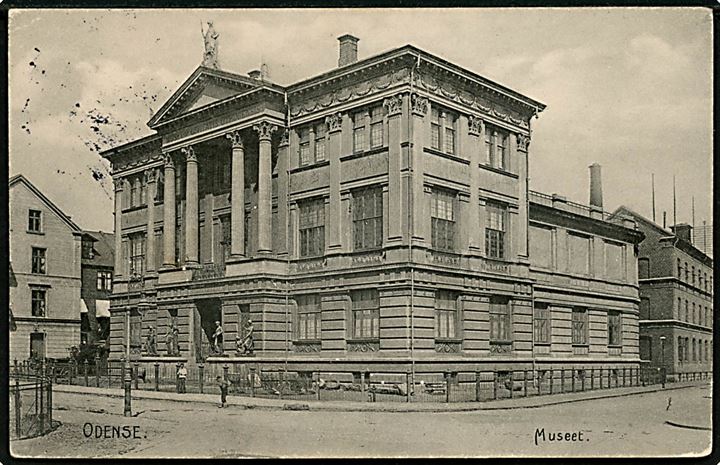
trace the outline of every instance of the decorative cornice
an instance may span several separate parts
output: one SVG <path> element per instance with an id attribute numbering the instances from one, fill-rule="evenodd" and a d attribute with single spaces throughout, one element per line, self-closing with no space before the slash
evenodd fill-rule
<path id="1" fill-rule="evenodd" d="M 468 131 L 469 135 L 480 136 L 482 131 L 483 123 L 482 119 L 478 117 L 473 115 L 468 115 Z"/>
<path id="2" fill-rule="evenodd" d="M 395 95 L 385 99 L 383 103 L 388 117 L 397 115 L 401 114 L 402 110 L 402 95 Z"/>
<path id="3" fill-rule="evenodd" d="M 328 132 L 336 132 L 342 129 L 342 113 L 335 113 L 330 115 L 325 118 L 325 121 L 328 126 Z"/>
<path id="4" fill-rule="evenodd" d="M 226 138 L 231 141 L 232 148 L 235 149 L 244 149 L 244 147 L 242 139 L 240 133 L 240 131 L 236 130 L 225 134 Z"/>
<path id="5" fill-rule="evenodd" d="M 182 148 L 181 147 L 181 151 L 185 156 L 188 163 L 192 162 L 197 163 L 197 156 L 192 146 L 187 146 Z"/>
<path id="6" fill-rule="evenodd" d="M 278 129 L 278 126 L 273 124 L 266 121 L 261 121 L 260 123 L 253 125 L 253 130 L 257 131 L 260 141 L 270 141 L 273 133 Z"/>
<path id="7" fill-rule="evenodd" d="M 424 97 L 417 94 L 411 94 L 411 105 L 412 113 L 419 116 L 423 117 L 426 115 L 428 107 L 428 99 Z"/>
<path id="8" fill-rule="evenodd" d="M 530 141 L 530 137 L 523 134 L 517 134 L 517 149 L 520 151 L 527 152 Z"/>

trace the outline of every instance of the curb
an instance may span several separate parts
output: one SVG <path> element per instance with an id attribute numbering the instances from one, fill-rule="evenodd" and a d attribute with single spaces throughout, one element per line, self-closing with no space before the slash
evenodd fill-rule
<path id="1" fill-rule="evenodd" d="M 677 386 L 636 391 L 611 393 L 596 396 L 559 399 L 549 399 L 555 395 L 540 396 L 547 401 L 531 403 L 526 405 L 504 405 L 496 406 L 490 405 L 493 401 L 480 402 L 476 405 L 469 406 L 465 405 L 440 404 L 447 406 L 443 408 L 430 407 L 426 408 L 398 408 L 392 405 L 376 403 L 356 403 L 360 405 L 333 405 L 330 401 L 326 403 L 311 404 L 304 402 L 279 402 L 269 399 L 269 404 L 241 402 L 235 403 L 228 402 L 228 406 L 250 409 L 265 410 L 312 411 L 402 413 L 443 413 L 479 411 L 513 410 L 531 408 L 541 408 L 547 406 L 627 396 L 697 387 L 702 385 L 694 384 Z M 123 393 L 105 392 L 86 392 L 74 390 L 65 385 L 53 386 L 60 392 L 83 395 L 105 396 L 115 398 L 123 398 Z M 142 400 L 160 400 L 177 402 L 217 404 L 217 400 L 181 398 L 174 397 L 162 398 L 140 396 L 135 399 Z M 675 426 L 686 427 L 683 425 L 673 425 Z M 404 403 L 400 405 L 408 405 Z"/>
<path id="2" fill-rule="evenodd" d="M 711 429 L 710 427 L 706 427 L 691 425 L 687 425 L 667 420 L 666 419 L 665 423 L 671 426 L 687 429 L 697 430 L 701 430 L 710 431 Z"/>

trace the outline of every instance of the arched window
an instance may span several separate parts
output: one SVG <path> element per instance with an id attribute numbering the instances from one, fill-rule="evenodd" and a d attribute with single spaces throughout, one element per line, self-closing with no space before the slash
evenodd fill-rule
<path id="1" fill-rule="evenodd" d="M 683 362 L 684 358 L 683 349 L 683 342 L 684 342 L 682 337 L 678 337 L 677 344 L 677 348 L 678 356 L 677 358 L 679 362 Z"/>

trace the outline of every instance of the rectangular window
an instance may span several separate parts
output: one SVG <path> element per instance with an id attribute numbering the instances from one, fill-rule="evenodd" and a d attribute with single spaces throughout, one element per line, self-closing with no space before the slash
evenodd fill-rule
<path id="1" fill-rule="evenodd" d="M 506 216 L 507 210 L 504 205 L 487 202 L 486 207 L 486 226 L 485 230 L 486 248 L 486 256 L 490 258 L 505 258 L 505 246 Z"/>
<path id="2" fill-rule="evenodd" d="M 34 274 L 46 274 L 46 249 L 33 247 L 32 249 L 31 268 L 31 272 Z"/>
<path id="3" fill-rule="evenodd" d="M 588 345 L 588 314 L 586 309 L 582 308 L 573 308 L 572 313 L 572 345 Z"/>
<path id="4" fill-rule="evenodd" d="M 677 259 L 677 275 L 678 279 L 682 280 L 682 267 L 680 259 Z"/>
<path id="5" fill-rule="evenodd" d="M 299 225 L 300 247 L 300 257 L 323 255 L 324 251 L 324 243 L 325 233 L 324 229 L 325 211 L 325 203 L 323 198 L 305 201 L 299 203 Z"/>
<path id="6" fill-rule="evenodd" d="M 31 306 L 32 316 L 39 317 L 46 317 L 47 291 L 44 289 L 31 289 Z"/>
<path id="7" fill-rule="evenodd" d="M 445 137 L 444 139 L 445 153 L 452 154 L 456 154 L 456 136 L 455 138 L 456 130 L 456 122 L 457 118 L 453 113 L 446 112 L 445 115 L 444 128 L 445 132 L 444 133 Z"/>
<path id="8" fill-rule="evenodd" d="M 139 205 L 147 205 L 147 179 L 145 175 L 141 175 L 139 176 L 140 182 Z M 202 186 L 205 183 L 201 183 Z"/>
<path id="9" fill-rule="evenodd" d="M 529 230 L 529 238 L 530 260 L 532 265 L 543 268 L 548 269 L 552 268 L 553 255 L 552 238 L 552 229 L 540 226 L 530 225 Z"/>
<path id="10" fill-rule="evenodd" d="M 622 313 L 615 311 L 609 311 L 608 314 L 608 345 L 613 346 L 622 346 Z"/>
<path id="11" fill-rule="evenodd" d="M 41 210 L 36 210 L 30 209 L 28 213 L 28 232 L 35 232 L 39 233 L 42 232 L 41 215 Z"/>
<path id="12" fill-rule="evenodd" d="M 97 290 L 102 291 L 112 291 L 112 271 L 97 271 Z"/>
<path id="13" fill-rule="evenodd" d="M 458 319 L 457 298 L 457 294 L 450 291 L 439 290 L 435 292 L 435 339 L 452 339 L 457 337 L 457 323 Z"/>
<path id="14" fill-rule="evenodd" d="M 84 239 L 82 242 L 82 258 L 88 259 L 92 259 L 94 255 L 93 241 Z"/>
<path id="15" fill-rule="evenodd" d="M 452 251 L 456 248 L 454 242 L 456 221 L 454 211 L 455 193 L 449 191 L 438 189 L 434 189 L 432 193 L 431 208 L 432 238 L 432 245 L 436 249 Z"/>
<path id="16" fill-rule="evenodd" d="M 491 297 L 490 304 L 490 338 L 491 342 L 508 342 L 512 340 L 512 337 L 509 299 L 505 297 Z"/>
<path id="17" fill-rule="evenodd" d="M 135 207 L 139 205 L 140 189 L 140 183 L 138 177 L 134 177 L 129 179 L 130 187 L 130 208 Z"/>
<path id="18" fill-rule="evenodd" d="M 569 250 L 568 254 L 569 264 L 569 273 L 585 275 L 589 274 L 590 260 L 590 238 L 586 236 L 582 236 L 574 234 L 568 234 L 568 242 Z"/>
<path id="19" fill-rule="evenodd" d="M 354 246 L 355 250 L 369 249 L 381 247 L 383 239 L 383 210 L 382 187 L 378 186 L 376 187 L 370 187 L 359 190 L 353 192 L 353 215 L 354 237 Z"/>
<path id="20" fill-rule="evenodd" d="M 144 273 L 145 247 L 145 233 L 138 233 L 129 236 L 130 246 L 130 276 L 142 276 Z"/>
<path id="21" fill-rule="evenodd" d="M 624 249 L 623 245 L 610 242 L 605 242 L 605 252 L 606 276 L 611 279 L 625 279 L 625 270 L 626 270 L 624 258 Z"/>
<path id="22" fill-rule="evenodd" d="M 509 134 L 505 131 L 489 125 L 485 125 L 485 143 L 487 163 L 492 167 L 500 169 L 507 169 L 507 155 Z"/>
<path id="23" fill-rule="evenodd" d="M 379 338 L 379 299 L 377 290 L 360 290 L 360 291 L 351 291 L 353 326 L 353 338 L 360 339 Z"/>
<path id="24" fill-rule="evenodd" d="M 441 129 L 440 114 L 440 110 L 434 106 L 431 110 L 431 148 L 438 150 L 440 150 L 440 133 Z"/>
<path id="25" fill-rule="evenodd" d="M 353 119 L 354 124 L 353 131 L 353 152 L 361 152 L 367 149 L 365 129 L 366 120 L 366 116 L 365 112 L 361 112 L 354 114 Z"/>
<path id="26" fill-rule="evenodd" d="M 314 135 L 315 133 L 314 149 L 315 147 L 315 162 L 318 162 L 326 160 L 326 124 L 320 123 L 315 126 Z"/>
<path id="27" fill-rule="evenodd" d="M 296 339 L 303 341 L 311 341 L 320 340 L 321 330 L 321 313 L 320 296 L 316 294 L 312 295 L 297 296 Z"/>
<path id="28" fill-rule="evenodd" d="M 310 156 L 310 139 L 309 141 L 310 133 L 307 128 L 304 128 L 299 131 L 299 158 L 300 166 L 308 165 L 311 163 Z"/>
<path id="29" fill-rule="evenodd" d="M 378 106 L 370 109 L 370 147 L 375 148 L 382 147 L 384 136 L 383 132 L 384 124 L 384 106 Z"/>
<path id="30" fill-rule="evenodd" d="M 534 308 L 534 321 L 535 343 L 544 344 L 549 344 L 550 342 L 551 331 L 550 322 L 551 323 L 549 305 L 546 303 L 540 303 L 536 302 Z"/>

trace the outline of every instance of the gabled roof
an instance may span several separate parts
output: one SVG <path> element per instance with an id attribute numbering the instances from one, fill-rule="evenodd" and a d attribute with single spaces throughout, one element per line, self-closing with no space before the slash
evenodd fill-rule
<path id="1" fill-rule="evenodd" d="M 224 98 L 232 95 L 246 92 L 250 89 L 261 86 L 263 82 L 249 77 L 226 71 L 199 66 L 181 85 L 147 123 L 152 129 L 168 117 L 177 116 L 181 111 L 190 108 L 195 104 L 200 107 L 223 98 L 210 99 L 198 101 L 202 96 L 202 91 L 211 81 L 226 89 L 228 94 Z"/>
<path id="2" fill-rule="evenodd" d="M 661 226 L 640 214 L 625 206 L 622 205 L 616 209 L 613 215 L 619 215 L 623 214 L 628 215 L 634 218 L 639 222 L 644 224 L 654 230 L 659 234 L 663 236 L 673 236 L 674 234 L 670 231 L 663 228 Z"/>
<path id="3" fill-rule="evenodd" d="M 83 263 L 98 266 L 114 267 L 114 234 L 101 231 L 83 231 L 84 235 L 89 237 L 93 242 L 93 258 L 89 259 L 83 258 Z"/>
<path id="4" fill-rule="evenodd" d="M 21 183 L 23 184 L 44 203 L 46 204 L 48 208 L 52 211 L 75 233 L 80 233 L 82 232 L 79 226 L 75 223 L 56 205 L 49 199 L 22 174 L 18 174 L 9 179 L 9 188 L 11 188 L 15 185 Z"/>

